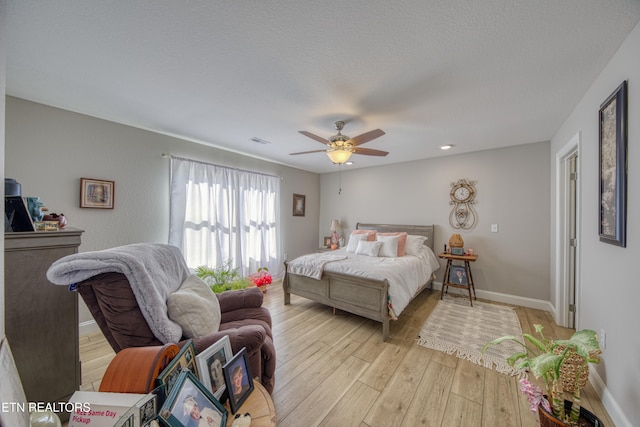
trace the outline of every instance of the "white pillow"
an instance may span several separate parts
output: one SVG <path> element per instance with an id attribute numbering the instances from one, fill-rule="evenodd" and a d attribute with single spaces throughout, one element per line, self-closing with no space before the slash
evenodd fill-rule
<path id="1" fill-rule="evenodd" d="M 167 301 L 168 314 L 169 318 L 177 323 L 182 327 L 184 336 L 188 338 L 196 338 L 205 336 L 213 333 L 218 332 L 221 319 L 221 312 L 219 303 L 217 298 L 209 286 L 201 279 L 194 275 L 191 275 L 185 280 L 177 291 L 168 296 Z"/>
<path id="2" fill-rule="evenodd" d="M 346 249 L 347 252 L 355 252 L 357 248 L 359 240 L 360 241 L 366 241 L 368 236 L 367 234 L 351 234 L 349 238 L 349 240 Z"/>
<path id="3" fill-rule="evenodd" d="M 378 256 L 383 257 L 398 257 L 398 246 L 399 236 L 386 236 L 378 234 L 377 237 L 377 241 L 383 243 Z"/>
<path id="4" fill-rule="evenodd" d="M 377 257 L 381 247 L 383 243 L 376 241 L 359 240 L 357 246 L 355 253 L 360 255 L 364 255 L 373 257 Z"/>
<path id="5" fill-rule="evenodd" d="M 424 246 L 424 242 L 427 240 L 427 236 L 412 235 L 408 235 L 406 244 L 405 249 L 406 255 L 411 255 L 418 256 L 422 251 Z"/>

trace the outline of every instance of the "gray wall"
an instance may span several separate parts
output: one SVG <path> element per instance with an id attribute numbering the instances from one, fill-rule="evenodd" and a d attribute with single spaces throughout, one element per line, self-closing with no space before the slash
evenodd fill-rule
<path id="1" fill-rule="evenodd" d="M 5 122 L 5 103 L 6 83 L 5 79 L 6 75 L 6 27 L 5 23 L 6 15 L 6 0 L 0 0 L 0 179 L 4 180 L 4 170 Z M 4 299 L 4 256 L 0 260 L 0 340 L 4 338 L 5 332 Z M 4 253 L 4 238 L 0 243 L 0 250 Z M 4 186 L 2 193 L 4 196 Z"/>
<path id="2" fill-rule="evenodd" d="M 640 339 L 636 328 L 640 321 L 638 306 L 640 299 L 640 287 L 633 266 L 637 263 L 640 252 L 640 227 L 637 219 L 640 213 L 640 193 L 637 188 L 640 181 L 640 152 L 638 144 L 640 140 L 640 54 L 640 23 L 635 28 L 551 141 L 551 163 L 556 164 L 556 154 L 579 132 L 581 137 L 579 181 L 581 186 L 579 206 L 581 228 L 578 232 L 579 251 L 581 255 L 579 270 L 578 328 L 587 328 L 606 332 L 606 348 L 602 356 L 602 361 L 596 368 L 600 389 L 607 387 L 602 399 L 617 425 L 640 425 L 640 368 L 638 362 Z M 628 80 L 628 168 L 627 247 L 623 248 L 599 242 L 598 230 L 599 212 L 598 113 L 601 104 L 624 80 Z M 555 270 L 551 270 L 552 293 L 556 293 L 561 284 L 555 282 Z M 552 179 L 551 198 L 555 212 L 555 192 L 557 177 Z M 556 240 L 554 223 L 551 228 L 551 242 Z"/>
<path id="3" fill-rule="evenodd" d="M 409 224 L 436 224 L 435 250 L 440 253 L 452 234 L 456 232 L 462 235 L 466 247 L 473 248 L 480 258 L 471 266 L 479 296 L 527 306 L 549 309 L 549 171 L 549 143 L 545 142 L 416 161 L 382 167 L 351 170 L 346 165 L 340 173 L 322 175 L 321 187 L 320 238 L 327 234 L 331 218 L 340 219 L 344 226 L 345 239 L 358 222 Z M 449 224 L 451 183 L 463 178 L 476 181 L 476 210 L 478 218 L 475 228 L 467 231 L 456 231 Z M 498 224 L 498 233 L 491 233 L 491 224 Z M 442 281 L 442 268 L 437 280 Z M 342 193 L 338 194 L 341 180 Z"/>
<path id="4" fill-rule="evenodd" d="M 50 211 L 66 214 L 70 226 L 85 229 L 80 252 L 103 249 L 136 242 L 167 242 L 169 218 L 169 182 L 170 160 L 162 157 L 163 153 L 277 175 L 283 177 L 281 188 L 282 250 L 293 257 L 316 249 L 319 203 L 319 175 L 155 133 L 11 97 L 6 97 L 6 176 L 17 179 L 22 185 L 23 196 L 40 196 Z M 80 177 L 115 180 L 115 210 L 79 209 L 79 181 Z M 305 217 L 292 217 L 292 198 L 294 193 L 306 194 L 307 206 Z M 82 306 L 81 321 L 91 320 L 89 313 Z"/>

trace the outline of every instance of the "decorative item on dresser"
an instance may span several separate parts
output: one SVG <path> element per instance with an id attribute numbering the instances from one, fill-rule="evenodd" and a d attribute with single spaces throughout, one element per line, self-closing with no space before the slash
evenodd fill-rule
<path id="1" fill-rule="evenodd" d="M 68 228 L 52 233 L 33 232 L 5 233 L 4 239 L 5 249 L 5 333 L 12 345 L 13 353 L 28 402 L 57 402 L 66 401 L 81 386 L 81 369 L 79 355 L 79 330 L 77 293 L 69 291 L 68 287 L 53 286 L 47 279 L 46 271 L 53 262 L 68 255 L 77 253 L 83 230 Z M 61 419 L 66 419 L 69 413 L 59 413 Z"/>

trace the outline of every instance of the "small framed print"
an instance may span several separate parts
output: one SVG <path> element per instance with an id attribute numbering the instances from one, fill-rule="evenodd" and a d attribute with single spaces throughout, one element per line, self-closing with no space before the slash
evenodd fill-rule
<path id="1" fill-rule="evenodd" d="M 233 356 L 232 350 L 228 336 L 224 336 L 219 340 L 206 349 L 196 355 L 197 364 L 200 375 L 200 379 L 204 386 L 220 401 L 226 388 L 223 371 L 223 367 Z"/>
<path id="2" fill-rule="evenodd" d="M 468 285 L 466 270 L 464 266 L 451 266 L 449 274 L 449 283 L 460 285 Z"/>
<path id="3" fill-rule="evenodd" d="M 102 180 L 86 178 L 80 178 L 80 208 L 114 209 L 114 200 L 115 182 L 113 181 Z"/>
<path id="4" fill-rule="evenodd" d="M 224 406 L 210 393 L 192 372 L 188 371 L 182 371 L 176 380 L 175 385 L 160 410 L 159 415 L 164 424 L 172 427 L 203 426 L 222 427 L 226 426 L 228 413 Z"/>
<path id="5" fill-rule="evenodd" d="M 304 195 L 297 194 L 293 194 L 293 216 L 305 216 L 305 212 L 306 196 Z"/>
<path id="6" fill-rule="evenodd" d="M 450 251 L 451 255 L 457 255 L 462 256 L 460 255 L 465 255 L 465 251 L 464 248 L 458 247 L 451 247 Z"/>
<path id="7" fill-rule="evenodd" d="M 157 381 L 158 385 L 165 387 L 165 392 L 168 397 L 179 376 L 184 369 L 192 372 L 198 377 L 198 372 L 196 364 L 196 359 L 195 348 L 192 340 L 189 340 L 178 353 L 158 376 Z"/>
<path id="8" fill-rule="evenodd" d="M 331 237 L 329 236 L 325 236 L 324 239 L 324 247 L 326 248 L 330 248 L 331 246 Z"/>
<path id="9" fill-rule="evenodd" d="M 229 398 L 229 403 L 232 414 L 237 413 L 242 404 L 254 389 L 254 386 L 248 362 L 246 347 L 243 347 L 223 368 L 226 386 Z"/>

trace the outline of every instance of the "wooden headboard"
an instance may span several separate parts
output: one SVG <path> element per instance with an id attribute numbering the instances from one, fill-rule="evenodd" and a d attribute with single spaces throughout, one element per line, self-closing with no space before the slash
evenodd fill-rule
<path id="1" fill-rule="evenodd" d="M 434 225 L 406 225 L 384 224 L 360 223 L 356 223 L 356 229 L 369 230 L 376 230 L 380 232 L 406 232 L 412 235 L 418 235 L 428 237 L 423 244 L 434 250 Z"/>

